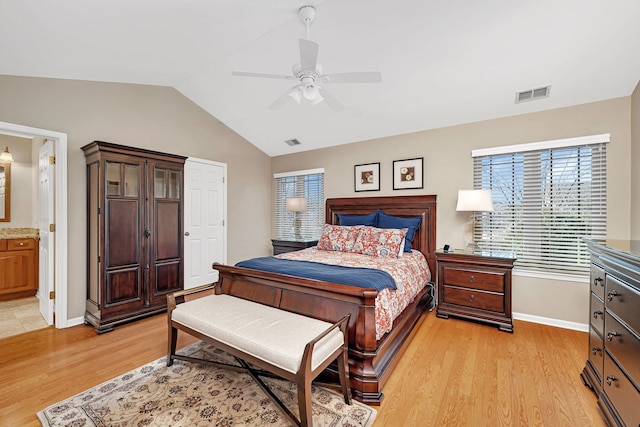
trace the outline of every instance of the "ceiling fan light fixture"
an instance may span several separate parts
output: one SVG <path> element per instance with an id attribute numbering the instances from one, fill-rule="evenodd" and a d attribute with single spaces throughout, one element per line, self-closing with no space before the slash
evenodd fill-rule
<path id="1" fill-rule="evenodd" d="M 303 94 L 304 98 L 310 101 L 313 101 L 318 98 L 319 94 L 319 90 L 318 87 L 312 84 L 310 84 L 304 87 Z"/>
<path id="2" fill-rule="evenodd" d="M 289 96 L 299 104 L 301 103 L 301 101 L 303 94 L 301 87 L 297 86 L 296 86 L 289 92 Z"/>
<path id="3" fill-rule="evenodd" d="M 314 106 L 324 101 L 324 97 L 320 94 L 318 94 L 318 95 L 315 99 L 311 101 L 311 104 Z"/>

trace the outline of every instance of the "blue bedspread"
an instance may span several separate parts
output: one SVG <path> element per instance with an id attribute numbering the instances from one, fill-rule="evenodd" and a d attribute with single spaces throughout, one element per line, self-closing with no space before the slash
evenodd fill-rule
<path id="1" fill-rule="evenodd" d="M 396 289 L 396 285 L 395 281 L 389 273 L 379 270 L 367 268 L 362 268 L 331 265 L 308 261 L 299 261 L 282 259 L 271 256 L 251 259 L 239 262 L 235 266 L 289 275 L 298 277 L 365 288 L 374 288 L 379 291 L 387 288 Z"/>

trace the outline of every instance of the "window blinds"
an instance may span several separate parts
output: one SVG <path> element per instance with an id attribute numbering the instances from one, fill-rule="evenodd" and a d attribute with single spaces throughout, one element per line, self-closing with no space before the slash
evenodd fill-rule
<path id="1" fill-rule="evenodd" d="M 302 239 L 303 240 L 318 239 L 321 235 L 324 222 L 324 169 L 314 169 L 313 170 L 299 171 L 278 174 L 274 174 L 276 199 L 275 204 L 275 239 L 292 240 Z M 300 212 L 286 211 L 286 199 L 295 198 L 307 198 L 307 210 Z M 299 233 L 299 237 L 295 235 L 297 230 Z"/>
<path id="2" fill-rule="evenodd" d="M 510 152 L 500 151 L 496 154 L 474 156 L 474 189 L 491 189 L 495 211 L 478 215 L 473 236 L 483 250 L 513 252 L 517 257 L 516 266 L 523 269 L 550 271 L 569 274 L 589 275 L 590 258 L 582 238 L 604 239 L 606 235 L 606 143 L 609 135 L 602 135 L 601 142 L 578 145 L 573 137 L 569 146 L 562 146 L 561 142 L 554 141 L 553 147 Z"/>

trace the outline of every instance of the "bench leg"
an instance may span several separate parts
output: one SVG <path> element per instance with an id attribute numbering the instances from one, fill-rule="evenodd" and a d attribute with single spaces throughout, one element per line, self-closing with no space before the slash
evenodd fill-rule
<path id="1" fill-rule="evenodd" d="M 298 376 L 297 381 L 298 402 L 300 417 L 300 425 L 303 427 L 313 427 L 312 416 L 312 411 L 311 398 L 312 394 L 311 389 L 311 381 L 306 378 L 306 376 Z"/>
<path id="2" fill-rule="evenodd" d="M 169 336 L 168 337 L 168 347 L 167 362 L 167 366 L 172 366 L 173 362 L 173 358 L 172 356 L 176 354 L 177 336 L 178 332 L 177 328 L 176 328 L 169 324 L 168 332 Z"/>
<path id="3" fill-rule="evenodd" d="M 348 358 L 346 349 L 338 356 L 337 361 L 339 374 L 339 378 L 342 391 L 344 399 L 347 404 L 351 405 L 351 395 L 349 375 L 348 362 Z"/>

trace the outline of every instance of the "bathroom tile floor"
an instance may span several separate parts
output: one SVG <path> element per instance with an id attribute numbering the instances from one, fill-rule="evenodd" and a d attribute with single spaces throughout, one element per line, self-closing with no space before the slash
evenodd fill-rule
<path id="1" fill-rule="evenodd" d="M 43 328 L 48 327 L 44 319 L 39 311 L 39 302 L 36 296 L 14 300 L 6 301 L 0 301 L 0 339 L 30 331 Z"/>

